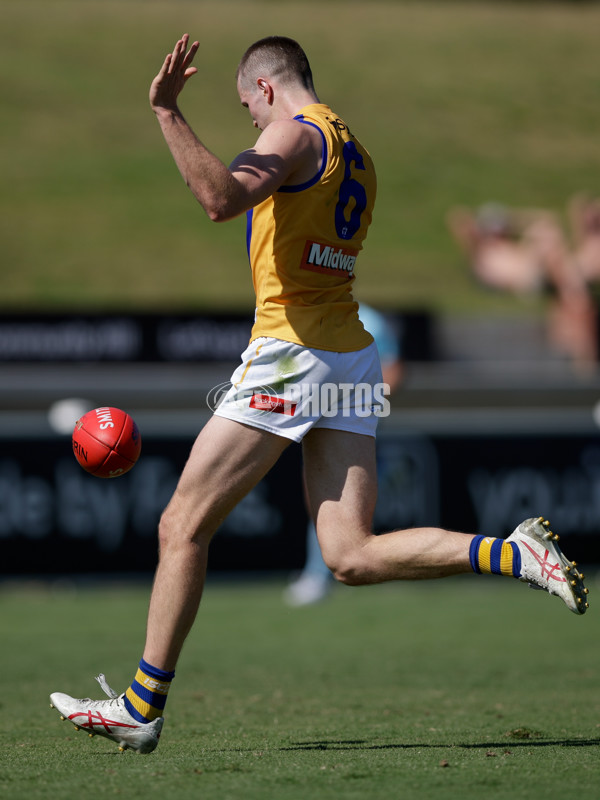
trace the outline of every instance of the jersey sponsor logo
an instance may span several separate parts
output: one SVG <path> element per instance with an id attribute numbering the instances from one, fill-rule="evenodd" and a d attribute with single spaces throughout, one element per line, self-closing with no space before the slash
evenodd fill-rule
<path id="1" fill-rule="evenodd" d="M 262 411 L 278 413 L 293 416 L 295 412 L 297 404 L 289 401 L 282 398 L 265 394 L 254 394 L 250 399 L 249 407 Z"/>
<path id="2" fill-rule="evenodd" d="M 300 266 L 300 268 L 324 274 L 335 274 L 346 273 L 348 277 L 353 277 L 354 273 L 354 267 L 358 251 L 344 248 L 338 248 L 312 241 L 307 241 L 304 250 Z"/>

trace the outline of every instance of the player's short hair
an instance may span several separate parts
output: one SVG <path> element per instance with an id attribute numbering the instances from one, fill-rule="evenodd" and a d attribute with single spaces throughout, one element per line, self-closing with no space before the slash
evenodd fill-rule
<path id="1" fill-rule="evenodd" d="M 314 91 L 313 76 L 307 56 L 301 46 L 293 39 L 281 36 L 269 36 L 257 41 L 248 48 L 242 57 L 235 76 L 245 84 L 251 84 L 261 73 L 268 77 L 273 77 L 288 85 L 300 84 L 303 88 Z"/>

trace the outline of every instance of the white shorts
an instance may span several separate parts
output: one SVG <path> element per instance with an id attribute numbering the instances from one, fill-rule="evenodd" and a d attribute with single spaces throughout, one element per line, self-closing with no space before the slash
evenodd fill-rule
<path id="1" fill-rule="evenodd" d="M 299 442 L 311 428 L 327 428 L 375 436 L 378 418 L 389 414 L 388 387 L 382 381 L 380 362 L 375 342 L 362 350 L 344 353 L 320 350 L 268 337 L 253 340 L 242 356 L 242 362 L 232 375 L 231 382 L 218 388 L 213 406 L 216 415 L 259 428 Z"/>

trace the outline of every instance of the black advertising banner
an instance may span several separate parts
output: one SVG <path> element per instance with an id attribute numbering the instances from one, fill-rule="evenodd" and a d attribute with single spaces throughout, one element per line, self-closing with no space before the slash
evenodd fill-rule
<path id="1" fill-rule="evenodd" d="M 169 314 L 159 313 L 118 314 L 90 313 L 79 316 L 70 313 L 36 313 L 0 312 L 0 363 L 119 363 L 167 363 L 239 361 L 239 354 L 245 350 L 253 322 L 253 310 L 247 313 L 207 312 Z M 434 348 L 433 320 L 427 312 L 386 312 L 386 318 L 399 339 L 404 360 L 431 360 Z"/>
<path id="2" fill-rule="evenodd" d="M 375 517 L 376 531 L 427 525 L 505 537 L 525 517 L 542 515 L 549 519 L 569 557 L 585 565 L 600 563 L 600 440 L 592 434 L 563 435 L 510 433 L 467 435 L 382 432 L 378 440 L 379 493 Z M 87 475 L 74 460 L 67 437 L 22 438 L 5 434 L 0 441 L 0 572 L 3 576 L 106 573 L 117 574 L 152 572 L 157 561 L 157 522 L 174 488 L 193 441 L 193 436 L 145 435 L 141 459 L 131 472 L 117 479 L 103 480 Z M 301 447 L 292 444 L 266 478 L 232 512 L 212 542 L 209 565 L 211 572 L 294 570 L 303 566 L 306 522 L 301 485 Z"/>
<path id="3" fill-rule="evenodd" d="M 165 439 L 144 437 L 142 456 L 130 473 L 116 479 L 98 479 L 84 472 L 70 453 L 70 443 L 64 439 L 24 442 L 3 440 L 0 461 L 0 539 L 3 555 L 0 573 L 7 574 L 131 573 L 153 571 L 157 560 L 157 527 L 160 515 L 170 498 L 193 441 L 187 438 Z M 222 526 L 211 548 L 211 568 L 218 570 L 267 570 L 289 566 L 302 561 L 304 545 L 305 516 L 299 480 L 299 455 L 289 449 L 269 477 L 237 506 Z"/>

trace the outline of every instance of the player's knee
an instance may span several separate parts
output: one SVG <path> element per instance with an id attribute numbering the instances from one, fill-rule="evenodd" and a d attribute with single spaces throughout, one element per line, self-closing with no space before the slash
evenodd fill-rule
<path id="1" fill-rule="evenodd" d="M 190 515 L 187 509 L 176 502 L 172 501 L 163 512 L 159 520 L 158 529 L 159 551 L 163 554 L 169 550 L 199 545 L 203 546 L 208 545 L 216 529 L 215 525 L 201 518 L 197 519 Z"/>
<path id="2" fill-rule="evenodd" d="M 171 548 L 179 546 L 189 539 L 186 533 L 185 526 L 182 525 L 176 510 L 172 505 L 168 505 L 161 515 L 158 526 L 158 532 L 159 548 L 161 553 Z"/>

